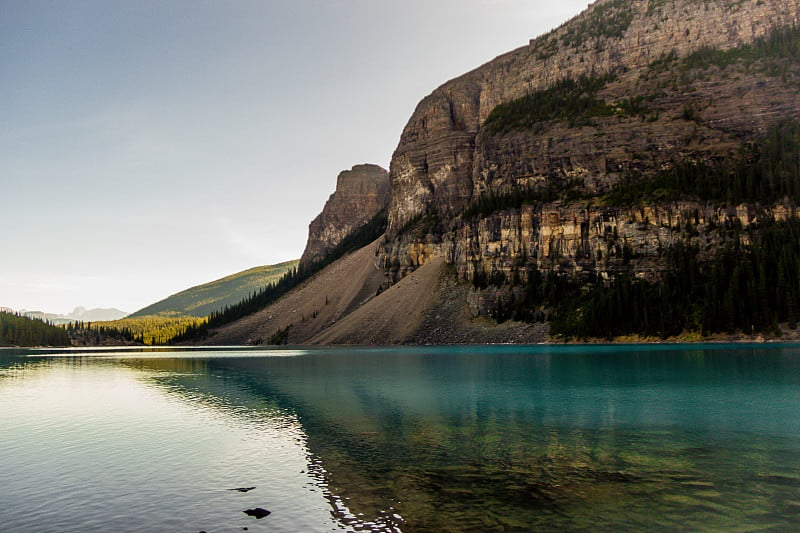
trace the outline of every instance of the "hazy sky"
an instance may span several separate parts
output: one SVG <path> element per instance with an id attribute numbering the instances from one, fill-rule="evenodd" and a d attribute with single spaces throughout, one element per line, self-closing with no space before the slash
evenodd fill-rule
<path id="1" fill-rule="evenodd" d="M 403 127 L 419 101 L 441 84 L 557 26 L 586 7 L 588 0 L 289 0 L 281 1 L 51 0 L 0 0 L 0 306 L 64 313 L 75 307 L 116 307 L 131 312 L 181 290 L 254 266 L 299 258 L 307 237 L 307 227 L 334 189 L 338 172 L 365 161 L 387 167 Z"/>

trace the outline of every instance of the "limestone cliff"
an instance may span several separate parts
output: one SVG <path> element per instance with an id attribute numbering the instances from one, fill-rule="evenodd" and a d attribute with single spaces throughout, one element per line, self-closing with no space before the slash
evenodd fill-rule
<path id="1" fill-rule="evenodd" d="M 613 175 L 637 158 L 658 156 L 651 167 L 689 147 L 696 124 L 672 120 L 687 104 L 702 108 L 703 125 L 696 140 L 713 132 L 715 143 L 729 141 L 731 135 L 747 135 L 763 129 L 768 122 L 788 112 L 798 113 L 796 90 L 767 81 L 757 72 L 729 77 L 722 85 L 713 77 L 690 86 L 693 91 L 673 90 L 674 72 L 665 72 L 662 80 L 650 66 L 667 57 L 682 58 L 701 48 L 731 49 L 769 34 L 776 27 L 796 26 L 800 17 L 799 1 L 753 0 L 600 0 L 591 5 L 585 12 L 555 30 L 444 85 L 420 102 L 405 128 L 391 162 L 392 197 L 389 212 L 390 230 L 395 232 L 417 216 L 428 211 L 443 213 L 464 208 L 473 198 L 504 182 L 533 182 L 566 175 L 579 177 L 590 183 Z M 609 117 L 591 128 L 569 129 L 550 123 L 538 135 L 489 135 L 482 126 L 497 105 L 552 86 L 560 80 L 617 73 L 617 78 L 601 91 L 606 100 L 618 103 L 629 95 L 655 97 L 650 109 L 662 112 L 659 119 L 643 126 L 639 116 Z M 651 75 L 651 84 L 641 79 L 642 75 Z M 794 98 L 784 98 L 788 89 Z"/>
<path id="2" fill-rule="evenodd" d="M 686 163 L 711 167 L 743 157 L 744 150 L 786 117 L 800 119 L 800 68 L 796 47 L 800 0 L 778 1 L 601 0 L 561 27 L 446 84 L 421 101 L 404 130 L 391 162 L 391 198 L 389 208 L 389 238 L 380 251 L 380 261 L 397 279 L 437 256 L 454 265 L 461 279 L 475 280 L 476 275 L 505 280 L 534 268 L 571 274 L 593 273 L 607 277 L 624 270 L 638 277 L 656 278 L 664 268 L 664 251 L 680 240 L 710 251 L 721 239 L 720 229 L 730 222 L 746 226 L 765 217 L 781 219 L 793 212 L 792 201 L 716 202 L 670 194 L 656 202 L 615 202 L 613 194 L 626 179 L 653 179 Z M 476 310 L 487 308 L 479 300 L 496 296 L 496 289 L 472 298 Z M 792 41 L 788 52 L 770 51 L 786 38 Z M 523 201 L 505 202 L 513 195 L 522 195 Z M 481 210 L 489 198 L 496 206 Z"/>
<path id="3" fill-rule="evenodd" d="M 389 173 L 378 165 L 362 164 L 342 172 L 338 175 L 336 190 L 329 198 L 322 211 L 310 224 L 308 241 L 301 259 L 301 265 L 307 265 L 321 259 L 354 230 L 370 221 L 377 214 L 387 206 L 389 195 Z"/>

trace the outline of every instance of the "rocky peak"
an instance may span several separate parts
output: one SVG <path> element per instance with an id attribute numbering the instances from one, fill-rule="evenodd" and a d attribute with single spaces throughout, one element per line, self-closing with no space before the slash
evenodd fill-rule
<path id="1" fill-rule="evenodd" d="M 309 235 L 306 247 L 301 259 L 301 265 L 306 265 L 322 258 L 355 230 L 367 223 L 386 207 L 389 199 L 389 172 L 380 166 L 369 164 L 355 165 L 351 170 L 342 171 L 338 176 L 336 190 L 329 198 L 320 214 L 309 224 Z"/>

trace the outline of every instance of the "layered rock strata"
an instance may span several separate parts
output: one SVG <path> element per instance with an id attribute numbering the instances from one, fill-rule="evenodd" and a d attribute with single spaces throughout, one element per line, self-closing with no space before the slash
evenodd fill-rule
<path id="1" fill-rule="evenodd" d="M 703 46 L 727 50 L 766 35 L 775 27 L 799 25 L 800 3 L 796 0 L 783 1 L 743 0 L 734 2 L 719 0 L 598 0 L 583 13 L 555 30 L 440 87 L 420 102 L 403 132 L 391 163 L 392 196 L 389 211 L 390 231 L 396 232 L 420 214 L 430 211 L 444 212 L 462 210 L 473 198 L 487 189 L 493 176 L 500 172 L 508 179 L 496 150 L 516 161 L 518 176 L 527 175 L 528 179 L 549 179 L 551 173 L 604 174 L 605 161 L 625 160 L 625 139 L 585 143 L 581 136 L 546 135 L 542 138 L 492 139 L 480 135 L 482 124 L 497 105 L 550 86 L 562 79 L 624 70 L 633 79 L 657 59 L 672 55 L 682 58 Z M 772 101 L 764 102 L 759 98 L 771 94 L 768 88 L 757 83 L 724 88 L 724 95 L 735 95 L 768 110 Z M 652 135 L 646 136 L 655 151 L 681 146 L 686 128 L 663 132 L 659 126 Z M 744 117 L 754 115 L 755 126 L 763 125 L 763 111 L 747 110 Z M 742 123 L 749 132 L 752 121 L 721 116 L 718 121 Z M 639 135 L 628 135 L 635 144 Z M 591 158 L 591 165 L 580 164 Z"/>
<path id="2" fill-rule="evenodd" d="M 712 251 L 725 237 L 720 229 L 727 224 L 747 225 L 764 217 L 783 217 L 792 211 L 791 205 L 723 205 L 696 201 L 667 202 L 633 207 L 609 204 L 602 196 L 627 176 L 652 176 L 687 161 L 711 165 L 741 157 L 743 148 L 785 117 L 800 119 L 800 70 L 796 60 L 777 59 L 773 62 L 755 58 L 747 47 L 781 29 L 796 33 L 800 19 L 800 0 L 774 1 L 601 0 L 561 27 L 446 84 L 421 101 L 404 130 L 392 160 L 388 239 L 379 252 L 378 263 L 398 279 L 434 258 L 441 257 L 455 267 L 461 279 L 474 280 L 477 274 L 508 283 L 533 268 L 575 275 L 596 274 L 608 278 L 621 270 L 639 277 L 656 278 L 665 267 L 664 250 L 681 241 Z M 597 110 L 581 114 L 569 109 L 527 127 L 491 128 L 486 120 L 497 106 L 553 87 L 558 82 L 581 79 L 600 80 L 595 91 L 580 96 L 595 98 Z M 464 212 L 484 197 L 551 187 L 571 187 L 576 194 L 471 216 Z"/>

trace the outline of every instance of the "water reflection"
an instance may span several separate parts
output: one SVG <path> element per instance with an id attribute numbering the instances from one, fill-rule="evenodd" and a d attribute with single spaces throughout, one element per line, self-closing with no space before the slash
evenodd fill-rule
<path id="1" fill-rule="evenodd" d="M 0 449 L 5 450 L 0 463 L 0 528 L 4 531 L 242 531 L 338 531 L 344 528 L 332 518 L 329 505 L 316 486 L 316 478 L 308 470 L 309 456 L 302 427 L 294 414 L 264 398 L 250 396 L 232 380 L 209 378 L 206 362 L 182 359 L 142 364 L 136 360 L 78 357 L 15 359 L 0 356 L 0 428 Z M 243 514 L 245 508 L 268 507 L 273 513 L 263 524 Z M 229 489 L 244 486 L 257 488 L 244 494 Z"/>
<path id="2" fill-rule="evenodd" d="M 693 524 L 727 529 L 744 525 L 792 528 L 798 524 L 796 488 L 800 488 L 800 471 L 796 457 L 800 424 L 794 415 L 800 400 L 800 362 L 795 348 L 690 350 L 616 349 L 600 348 L 585 350 L 566 349 L 514 350 L 464 350 L 340 351 L 311 354 L 291 360 L 213 360 L 210 364 L 261 394 L 295 410 L 307 434 L 309 448 L 324 464 L 335 493 L 348 499 L 351 511 L 370 517 L 400 514 L 404 531 L 425 531 L 568 529 L 616 530 L 621 527 L 668 529 Z"/>
<path id="3" fill-rule="evenodd" d="M 243 359 L 227 355 L 223 358 L 206 359 L 198 358 L 167 358 L 121 359 L 114 363 L 141 371 L 159 371 L 148 380 L 164 391 L 194 405 L 203 405 L 225 412 L 227 417 L 235 419 L 238 427 L 258 428 L 268 421 L 272 428 L 292 432 L 294 442 L 306 450 L 306 464 L 302 473 L 306 474 L 314 481 L 306 484 L 311 492 L 318 492 L 328 503 L 334 523 L 343 530 L 387 532 L 398 531 L 398 524 L 403 522 L 395 510 L 374 513 L 369 516 L 351 511 L 349 496 L 344 496 L 331 489 L 329 482 L 330 476 L 321 457 L 308 450 L 307 435 L 304 430 L 296 431 L 302 422 L 296 412 L 296 405 L 288 401 L 280 394 L 269 391 L 270 382 L 266 381 L 254 388 L 251 381 L 254 376 L 249 373 L 242 373 L 239 368 L 249 364 Z M 304 353 L 282 351 L 269 359 L 282 359 L 288 356 L 303 355 Z M 297 531 L 296 524 L 286 531 Z"/>
<path id="4" fill-rule="evenodd" d="M 263 452 L 271 438 L 260 432 L 267 426 L 302 450 L 303 491 L 290 491 L 288 477 L 284 488 L 295 501 L 312 490 L 326 499 L 335 519 L 309 530 L 338 528 L 353 530 L 460 531 L 735 529 L 796 529 L 800 522 L 800 420 L 794 415 L 800 402 L 800 351 L 795 347 L 597 347 L 382 349 L 345 349 L 280 352 L 276 357 L 267 352 L 185 352 L 169 358 L 114 353 L 112 357 L 74 357 L 68 364 L 126 371 L 150 388 L 195 412 L 214 411 L 227 431 L 242 431 L 240 438 L 253 440 L 237 460 L 254 471 L 269 469 L 254 460 L 273 461 L 275 454 Z M 0 367 L 0 395 L 10 374 L 20 378 L 62 363 L 36 358 Z M 297 530 L 302 516 L 287 503 L 285 522 L 271 521 L 272 530 Z"/>

